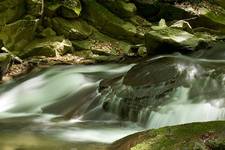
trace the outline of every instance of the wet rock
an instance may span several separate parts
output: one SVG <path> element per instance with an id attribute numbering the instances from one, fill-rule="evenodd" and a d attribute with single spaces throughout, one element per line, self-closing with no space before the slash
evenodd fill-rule
<path id="1" fill-rule="evenodd" d="M 86 39 L 92 34 L 92 30 L 90 26 L 84 21 L 82 19 L 70 20 L 63 19 L 63 18 L 56 17 L 52 19 L 52 24 L 53 28 L 57 33 L 59 35 L 64 35 L 66 38 L 74 40 L 82 40 Z"/>
<path id="2" fill-rule="evenodd" d="M 117 15 L 124 18 L 128 18 L 134 16 L 136 13 L 136 7 L 133 3 L 127 2 L 123 0 L 106 0 L 104 1 L 98 0 L 99 3 L 103 5 L 111 11 Z"/>
<path id="3" fill-rule="evenodd" d="M 30 43 L 30 44 L 25 47 L 23 52 L 20 55 L 23 57 L 40 56 L 50 56 L 48 57 L 60 55 L 66 54 L 65 53 L 73 50 L 72 43 L 68 40 L 61 36 L 58 37 L 52 37 L 40 39 L 36 39 Z"/>
<path id="4" fill-rule="evenodd" d="M 25 5 L 24 0 L 3 0 L 1 1 L 0 2 L 0 26 L 4 25 L 8 23 L 10 23 L 17 20 L 18 19 L 19 19 L 24 15 L 25 11 Z"/>
<path id="5" fill-rule="evenodd" d="M 3 42 L 5 48 L 7 49 L 15 55 L 19 55 L 24 51 L 24 47 L 32 41 L 34 37 L 37 26 L 39 20 L 37 19 L 35 20 L 19 20 L 10 24 L 5 25 L 0 33 L 0 38 Z"/>
<path id="6" fill-rule="evenodd" d="M 164 149 L 168 150 L 181 149 L 198 149 L 202 150 L 213 149 L 225 149 L 224 142 L 225 136 L 224 132 L 225 128 L 224 121 L 217 122 L 194 123 L 191 124 L 181 125 L 150 130 L 134 134 L 120 140 L 112 144 L 111 148 L 108 149 L 113 150 L 115 149 L 120 150 L 155 150 Z"/>
<path id="7" fill-rule="evenodd" d="M 143 43 L 143 36 L 139 34 L 135 26 L 129 22 L 127 22 L 121 19 L 112 13 L 104 7 L 98 3 L 94 0 L 85 0 L 84 7 L 84 14 L 83 18 L 85 19 L 93 25 L 102 32 L 110 36 L 114 37 L 118 39 L 124 40 L 135 43 Z"/>

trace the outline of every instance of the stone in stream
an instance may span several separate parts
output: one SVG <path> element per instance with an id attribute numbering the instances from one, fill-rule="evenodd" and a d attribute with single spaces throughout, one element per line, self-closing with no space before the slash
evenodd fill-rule
<path id="1" fill-rule="evenodd" d="M 172 150 L 179 150 L 183 149 L 192 150 L 194 149 L 205 150 L 211 149 L 216 150 L 220 150 L 225 149 L 225 136 L 224 132 L 225 128 L 225 121 L 219 121 L 217 122 L 195 123 L 190 124 L 167 127 L 145 131 L 131 135 L 115 142 L 112 145 L 109 149 L 110 150 L 157 150 L 161 149 Z"/>
<path id="2" fill-rule="evenodd" d="M 146 125 L 149 119 L 151 112 L 157 112 L 167 104 L 173 102 L 177 99 L 177 105 L 181 104 L 183 98 L 186 103 L 197 103 L 200 101 L 205 100 L 210 102 L 219 99 L 224 99 L 225 86 L 223 80 L 223 76 L 225 72 L 223 62 L 219 63 L 211 61 L 203 61 L 182 56 L 163 56 L 139 64 L 135 66 L 122 77 L 106 81 L 103 80 L 100 86 L 99 90 L 102 95 L 103 101 L 105 101 L 103 108 L 107 111 L 117 114 L 122 118 L 128 120 L 136 121 Z M 198 105 L 192 106 L 196 111 L 192 111 L 197 113 L 199 108 L 208 107 L 208 105 L 205 106 Z M 215 120 L 214 116 L 201 116 L 202 118 Z M 167 107 L 158 113 L 161 114 L 167 112 Z M 218 117 L 221 117 L 222 110 L 218 110 Z M 177 114 L 183 122 L 191 122 L 188 120 L 182 120 L 182 117 Z M 174 109 L 172 105 L 170 109 Z"/>

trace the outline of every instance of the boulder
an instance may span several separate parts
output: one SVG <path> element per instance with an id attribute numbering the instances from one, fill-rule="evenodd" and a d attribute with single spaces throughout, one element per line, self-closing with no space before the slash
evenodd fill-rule
<path id="1" fill-rule="evenodd" d="M 61 11 L 62 16 L 66 18 L 76 18 L 80 16 L 81 10 L 82 9 L 81 4 L 79 0 L 64 0 L 62 4 Z"/>
<path id="2" fill-rule="evenodd" d="M 44 29 L 43 30 L 40 34 L 39 36 L 44 37 L 51 37 L 56 36 L 56 32 L 52 29 L 49 27 L 48 27 Z"/>
<path id="3" fill-rule="evenodd" d="M 53 0 L 55 1 L 48 1 L 44 4 L 46 4 L 45 10 L 46 9 L 47 14 L 50 16 L 54 15 L 56 12 L 60 14 L 62 17 L 71 19 L 79 17 L 81 12 L 82 8 L 81 4 L 79 0 L 66 0 L 62 1 L 58 0 Z"/>
<path id="4" fill-rule="evenodd" d="M 0 41 L 1 39 L 3 43 L 5 48 L 7 49 L 15 55 L 19 55 L 24 51 L 24 47 L 32 41 L 35 35 L 36 28 L 39 21 L 38 19 L 34 20 L 19 20 L 10 24 L 5 25 L 0 33 Z"/>
<path id="5" fill-rule="evenodd" d="M 103 0 L 98 0 L 99 3 L 103 5 L 112 12 L 119 16 L 123 18 L 128 18 L 134 16 L 136 13 L 136 7 L 133 3 L 127 2 L 123 0 L 107 0 L 101 1 Z"/>
<path id="6" fill-rule="evenodd" d="M 62 18 L 56 17 L 52 19 L 52 24 L 53 28 L 57 33 L 59 35 L 63 35 L 67 38 L 73 40 L 82 40 L 86 39 L 92 34 L 92 30 L 90 26 L 84 21 L 81 19 L 67 20 Z"/>
<path id="7" fill-rule="evenodd" d="M 148 50 L 148 54 L 164 53 L 168 53 L 172 52 L 177 51 L 185 52 L 192 51 L 207 47 L 207 42 L 212 41 L 215 39 L 211 36 L 207 36 L 203 33 L 199 33 L 193 34 L 190 33 L 177 28 L 170 27 L 164 26 L 165 27 L 160 26 L 156 27 L 153 27 L 154 30 L 149 32 L 145 34 L 146 46 Z"/>
<path id="8" fill-rule="evenodd" d="M 24 15 L 25 11 L 25 5 L 24 0 L 1 0 L 0 3 L 0 26 L 4 25 L 8 23 L 10 23 L 19 19 Z"/>
<path id="9" fill-rule="evenodd" d="M 84 6 L 84 13 L 83 18 L 85 19 L 102 32 L 106 34 L 115 38 L 127 41 L 134 43 L 143 43 L 143 41 L 144 37 L 138 33 L 137 29 L 134 25 L 129 22 L 123 20 L 112 13 L 104 7 L 98 3 L 94 0 L 83 0 L 85 1 Z"/>
<path id="10" fill-rule="evenodd" d="M 195 123 L 182 125 L 160 128 L 161 129 L 154 129 L 137 133 L 124 138 L 113 143 L 109 150 L 164 150 L 162 149 L 171 150 L 180 150 L 184 149 L 191 150 L 197 149 L 202 150 L 212 149 L 213 150 L 220 150 L 225 149 L 225 134 L 223 134 L 225 129 L 225 121 L 220 121 L 216 122 Z"/>
<path id="11" fill-rule="evenodd" d="M 36 39 L 30 43 L 30 44 L 25 47 L 23 52 L 20 54 L 22 58 L 23 57 L 40 56 L 47 56 L 51 57 L 52 56 L 56 56 L 65 54 L 65 53 L 73 50 L 72 43 L 68 40 L 61 36 L 57 37 L 52 37 L 40 39 Z"/>

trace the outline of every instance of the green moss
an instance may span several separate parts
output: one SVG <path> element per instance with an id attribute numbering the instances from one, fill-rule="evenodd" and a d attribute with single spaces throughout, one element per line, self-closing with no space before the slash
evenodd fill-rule
<path id="1" fill-rule="evenodd" d="M 214 122 L 196 123 L 167 127 L 146 131 L 132 135 L 122 140 L 115 143 L 114 142 L 113 148 L 116 148 L 118 150 L 125 150 L 125 146 L 127 150 L 165 150 L 172 150 L 177 149 L 175 150 L 192 149 L 200 149 L 205 150 L 209 148 L 217 148 L 224 149 L 225 147 L 225 133 L 224 135 L 225 127 L 225 122 L 223 121 L 216 121 Z M 151 136 L 154 135 L 156 136 Z"/>

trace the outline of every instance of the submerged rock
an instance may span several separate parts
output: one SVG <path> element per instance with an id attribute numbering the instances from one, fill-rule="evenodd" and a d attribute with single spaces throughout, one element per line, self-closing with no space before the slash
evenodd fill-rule
<path id="1" fill-rule="evenodd" d="M 160 150 L 158 149 L 175 150 L 187 149 L 189 150 L 196 149 L 203 150 L 212 149 L 216 149 L 220 150 L 225 149 L 225 133 L 224 135 L 225 127 L 225 121 L 219 121 L 217 122 L 195 123 L 183 125 L 167 127 L 158 129 L 155 129 L 134 134 L 117 141 L 117 142 L 113 143 L 109 150 Z"/>

